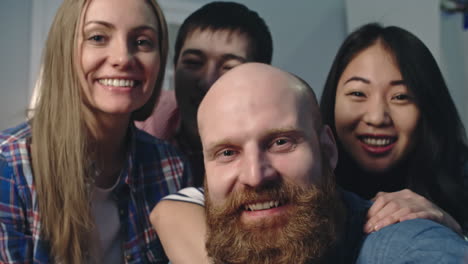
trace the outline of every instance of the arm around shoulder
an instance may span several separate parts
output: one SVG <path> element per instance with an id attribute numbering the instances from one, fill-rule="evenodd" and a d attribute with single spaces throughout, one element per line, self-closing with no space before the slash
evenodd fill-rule
<path id="1" fill-rule="evenodd" d="M 198 202 L 188 201 L 189 197 L 179 194 L 187 189 L 183 189 L 177 194 L 175 199 L 165 199 L 158 203 L 151 213 L 150 218 L 152 225 L 156 230 L 166 253 L 166 254 L 173 264 L 194 263 L 210 263 L 205 249 L 206 225 L 204 207 Z M 186 188 L 194 190 L 194 188 Z"/>
<path id="2" fill-rule="evenodd" d="M 414 219 L 391 225 L 369 235 L 365 239 L 362 246 L 357 263 L 368 263 L 379 264 L 390 263 L 394 264 L 403 263 L 435 263 L 440 264 L 447 263 L 468 263 L 468 243 L 457 234 L 448 228 L 430 220 L 422 219 Z"/>

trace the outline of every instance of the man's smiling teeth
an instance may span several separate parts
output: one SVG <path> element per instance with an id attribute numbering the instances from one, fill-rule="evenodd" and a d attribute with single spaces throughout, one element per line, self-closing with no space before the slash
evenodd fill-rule
<path id="1" fill-rule="evenodd" d="M 126 87 L 132 87 L 135 85 L 135 81 L 134 80 L 120 79 L 99 79 L 99 83 L 100 83 L 106 86 Z"/>
<path id="2" fill-rule="evenodd" d="M 361 140 L 366 144 L 376 146 L 384 146 L 388 145 L 393 142 L 393 140 L 389 138 L 379 138 L 363 137 Z"/>
<path id="3" fill-rule="evenodd" d="M 278 207 L 280 204 L 280 202 L 278 201 L 267 201 L 269 202 L 256 203 L 245 205 L 245 210 L 250 211 L 264 210 Z"/>

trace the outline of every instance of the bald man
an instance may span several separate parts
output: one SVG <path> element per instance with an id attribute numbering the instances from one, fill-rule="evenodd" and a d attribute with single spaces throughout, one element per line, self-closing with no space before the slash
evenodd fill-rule
<path id="1" fill-rule="evenodd" d="M 235 68 L 220 78 L 211 88 L 202 102 L 198 112 L 198 125 L 203 148 L 206 172 L 205 191 L 208 232 L 206 248 L 214 263 L 421 263 L 463 263 L 468 252 L 468 244 L 452 231 L 434 222 L 420 219 L 407 221 L 387 227 L 366 237 L 362 232 L 369 203 L 352 194 L 338 190 L 335 185 L 333 171 L 337 162 L 337 152 L 330 128 L 322 124 L 315 95 L 306 83 L 290 74 L 265 64 L 249 63 Z"/>
<path id="2" fill-rule="evenodd" d="M 325 259 L 329 248 L 334 245 L 338 231 L 344 224 L 344 205 L 336 190 L 331 173 L 337 163 L 337 152 L 330 128 L 321 124 L 318 107 L 311 89 L 298 79 L 275 68 L 260 64 L 249 64 L 220 80 L 212 87 L 202 102 L 198 112 L 198 123 L 204 152 L 206 173 L 207 222 L 210 230 L 207 247 L 209 255 L 218 263 L 303 263 Z"/>

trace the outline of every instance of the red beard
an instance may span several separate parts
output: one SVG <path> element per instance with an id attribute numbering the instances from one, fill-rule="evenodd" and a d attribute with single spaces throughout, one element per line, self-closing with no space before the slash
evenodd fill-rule
<path id="1" fill-rule="evenodd" d="M 206 209 L 208 229 L 208 235 L 206 247 L 209 255 L 215 263 L 269 263 L 273 264 L 284 263 L 300 263 L 321 262 L 325 261 L 327 252 L 332 249 L 337 235 L 338 221 L 343 212 L 343 205 L 336 191 L 332 175 L 324 175 L 323 179 L 329 180 L 319 187 L 315 186 L 302 187 L 284 182 L 269 183 L 259 188 L 253 189 L 246 189 L 231 195 L 223 206 L 214 206 L 208 197 L 209 190 L 205 185 Z M 254 223 L 241 223 L 241 215 L 246 204 L 259 201 L 278 200 L 284 205 L 288 205 L 288 211 L 281 216 L 268 218 Z"/>

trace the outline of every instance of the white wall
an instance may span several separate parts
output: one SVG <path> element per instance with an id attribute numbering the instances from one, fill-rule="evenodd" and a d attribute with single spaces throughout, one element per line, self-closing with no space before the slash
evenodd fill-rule
<path id="1" fill-rule="evenodd" d="M 31 51 L 30 56 L 30 64 L 29 89 L 29 95 L 31 96 L 36 82 L 40 66 L 40 62 L 43 50 L 49 29 L 55 15 L 56 11 L 63 0 L 36 0 L 32 2 L 31 23 L 30 22 L 31 32 L 31 41 L 30 47 Z"/>
<path id="2" fill-rule="evenodd" d="M 28 0 L 1 0 L 0 3 L 0 104 L 0 129 L 6 128 L 24 120 L 29 93 L 28 89 L 29 83 L 29 69 L 31 30 L 31 17 L 32 1 Z"/>
<path id="3" fill-rule="evenodd" d="M 439 35 L 440 27 L 439 16 L 440 12 L 439 8 L 440 0 L 350 0 L 345 1 L 348 32 L 352 31 L 363 24 L 371 22 L 377 22 L 381 23 L 385 26 L 392 25 L 399 26 L 415 34 L 427 45 L 438 61 L 440 60 L 440 48 Z"/>
<path id="4" fill-rule="evenodd" d="M 468 71 L 468 32 L 462 28 L 463 18 L 461 14 L 456 14 L 450 15 L 441 13 L 439 18 L 440 20 L 440 59 L 440 64 L 446 81 L 457 108 L 466 127 L 468 127 L 468 108 L 467 104 L 468 100 Z"/>
<path id="5" fill-rule="evenodd" d="M 266 0 L 261 1 L 243 0 L 238 0 L 240 2 L 257 11 L 265 20 L 269 26 L 273 36 L 274 48 L 273 61 L 273 65 L 277 66 L 300 76 L 309 83 L 320 97 L 324 83 L 333 59 L 341 43 L 346 35 L 346 30 L 345 9 L 344 0 L 333 0 L 321 1 L 299 0 L 292 1 L 276 0 L 268 0 L 268 4 L 265 4 Z"/>

